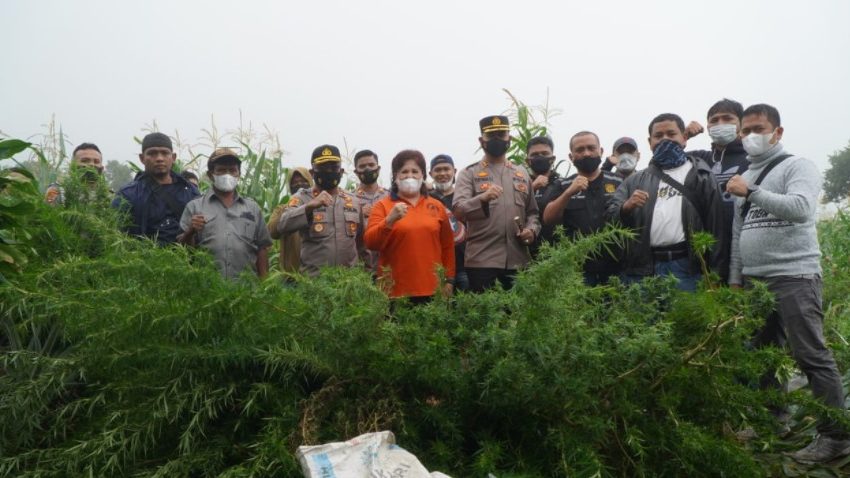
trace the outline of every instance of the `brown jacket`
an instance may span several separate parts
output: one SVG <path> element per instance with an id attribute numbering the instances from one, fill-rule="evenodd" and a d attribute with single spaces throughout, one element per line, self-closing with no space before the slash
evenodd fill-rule
<path id="1" fill-rule="evenodd" d="M 288 204 L 281 204 L 274 209 L 267 226 L 270 234 L 273 239 L 279 239 L 279 255 L 278 259 L 279 265 L 281 271 L 293 273 L 300 271 L 301 238 L 300 234 L 296 232 L 285 234 L 278 232 L 278 224 L 281 216 L 288 206 Z M 314 183 L 312 177 L 307 168 L 303 167 L 295 167 L 290 178 L 290 193 L 296 193 L 291 188 L 292 176 L 298 174 L 302 177 L 313 187 Z"/>
<path id="2" fill-rule="evenodd" d="M 532 230 L 536 237 L 540 231 L 539 210 L 532 191 L 530 175 L 524 167 L 515 165 L 507 161 L 492 165 L 485 159 L 464 169 L 459 175 L 455 190 L 453 204 L 453 213 L 460 221 L 465 221 L 467 229 L 467 239 L 465 255 L 465 267 L 515 270 L 524 267 L 530 260 L 529 248 L 518 239 L 519 230 L 513 218 L 518 217 L 523 227 Z M 487 204 L 482 204 L 478 196 L 494 184 L 502 187 L 504 191 L 500 197 Z"/>
<path id="3" fill-rule="evenodd" d="M 292 197 L 288 206 L 278 221 L 277 231 L 282 234 L 299 231 L 301 239 L 300 268 L 303 273 L 314 276 L 318 274 L 321 266 L 342 266 L 351 267 L 357 264 L 358 254 L 363 248 L 362 234 L 364 221 L 359 203 L 351 193 L 338 189 L 333 205 L 329 207 L 319 207 L 310 214 L 306 213 L 306 204 L 320 192 L 315 189 L 302 189 Z"/>

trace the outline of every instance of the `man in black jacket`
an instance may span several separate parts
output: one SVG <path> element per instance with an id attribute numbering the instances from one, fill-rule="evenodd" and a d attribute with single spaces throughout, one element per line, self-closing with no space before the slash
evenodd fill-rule
<path id="1" fill-rule="evenodd" d="M 716 182 L 709 168 L 704 162 L 688 156 L 683 152 L 686 142 L 684 121 L 675 114 L 665 113 L 654 118 L 649 125 L 649 145 L 654 154 L 649 167 L 628 177 L 616 191 L 607 208 L 608 217 L 634 229 L 638 237 L 628 245 L 626 253 L 625 275 L 626 281 L 637 281 L 646 276 L 671 274 L 678 279 L 678 289 L 694 291 L 701 276 L 700 263 L 691 246 L 693 233 L 703 231 L 712 233 L 717 241 L 706 259 L 713 271 L 722 269 L 724 260 L 728 258 L 724 238 L 721 195 Z"/>
<path id="2" fill-rule="evenodd" d="M 705 161 L 711 168 L 719 187 L 723 201 L 723 214 L 725 235 L 724 240 L 731 245 L 732 222 L 734 215 L 734 209 L 735 197 L 726 191 L 726 185 L 731 177 L 742 174 L 748 169 L 749 163 L 740 138 L 741 123 L 744 111 L 742 105 L 736 101 L 728 99 L 722 99 L 714 104 L 708 111 L 707 116 L 708 131 L 712 141 L 710 150 L 689 151 L 688 154 Z M 729 280 L 728 257 L 724 267 L 718 272 L 725 283 Z M 688 129 L 697 134 L 703 130 L 701 126 L 692 122 Z M 728 247 L 727 252 L 732 249 Z"/>
<path id="3" fill-rule="evenodd" d="M 580 131 L 570 139 L 570 159 L 576 167 L 577 173 L 567 178 L 557 181 L 554 197 L 549 201 L 543 213 L 543 226 L 551 228 L 558 224 L 563 225 L 566 236 L 571 238 L 596 233 L 603 229 L 607 223 L 606 204 L 613 196 L 622 179 L 613 173 L 601 170 L 599 166 L 601 162 L 602 149 L 597 134 L 587 131 Z M 583 270 L 585 283 L 590 286 L 606 284 L 610 277 L 620 274 L 619 251 L 613 256 L 607 250 L 598 256 L 589 258 L 584 262 Z"/>
<path id="4" fill-rule="evenodd" d="M 531 172 L 533 193 L 541 215 L 545 209 L 548 202 L 555 198 L 559 192 L 557 182 L 560 178 L 559 174 L 553 168 L 555 160 L 553 140 L 547 136 L 537 136 L 529 140 L 526 146 L 526 161 Z M 554 227 L 543 224 L 540 234 L 529 248 L 532 258 L 536 257 L 543 240 L 551 244 L 554 238 Z"/>

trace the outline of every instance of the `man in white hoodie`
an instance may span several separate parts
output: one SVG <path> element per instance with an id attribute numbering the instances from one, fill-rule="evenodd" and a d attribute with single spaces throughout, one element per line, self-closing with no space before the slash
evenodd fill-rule
<path id="1" fill-rule="evenodd" d="M 764 327 L 755 340 L 756 346 L 789 344 L 798 366 L 807 375 L 814 396 L 829 406 L 844 410 L 844 399 L 841 377 L 831 351 L 826 346 L 823 332 L 822 287 L 819 247 L 816 226 L 817 201 L 821 188 L 821 177 L 815 164 L 804 158 L 785 153 L 780 141 L 784 132 L 778 111 L 770 105 L 758 104 L 744 110 L 741 131 L 742 141 L 750 162 L 748 171 L 729 179 L 725 190 L 737 197 L 733 225 L 729 283 L 735 288 L 750 280 L 764 281 L 776 298 L 776 309 L 767 319 Z M 790 455 L 798 461 L 810 463 L 824 463 L 850 453 L 850 436 L 834 422 L 825 419 L 818 424 L 819 436 L 806 447 Z M 772 374 L 763 385 L 779 386 Z"/>

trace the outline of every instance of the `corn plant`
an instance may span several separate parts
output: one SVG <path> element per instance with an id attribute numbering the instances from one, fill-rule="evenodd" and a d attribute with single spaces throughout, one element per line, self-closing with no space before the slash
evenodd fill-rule
<path id="1" fill-rule="evenodd" d="M 544 104 L 540 106 L 530 107 L 518 99 L 508 89 L 503 89 L 511 101 L 511 105 L 508 114 L 511 119 L 511 132 L 512 140 L 510 148 L 507 154 L 508 159 L 515 164 L 526 166 L 526 154 L 528 142 L 533 138 L 539 136 L 550 136 L 549 131 L 550 118 L 561 113 L 557 109 L 550 108 L 548 92 Z M 553 165 L 553 169 L 557 170 L 566 160 L 562 160 Z"/>

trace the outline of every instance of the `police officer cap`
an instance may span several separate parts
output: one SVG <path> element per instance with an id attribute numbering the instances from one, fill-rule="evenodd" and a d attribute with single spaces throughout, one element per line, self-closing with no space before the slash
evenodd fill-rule
<path id="1" fill-rule="evenodd" d="M 325 144 L 314 149 L 311 158 L 311 165 L 317 165 L 329 162 L 341 162 L 340 152 L 338 148 L 332 145 Z"/>
<path id="2" fill-rule="evenodd" d="M 505 116 L 495 115 L 497 116 L 488 116 L 481 119 L 479 123 L 481 132 L 482 134 L 487 133 L 505 131 L 510 131 L 510 126 L 509 119 Z"/>

